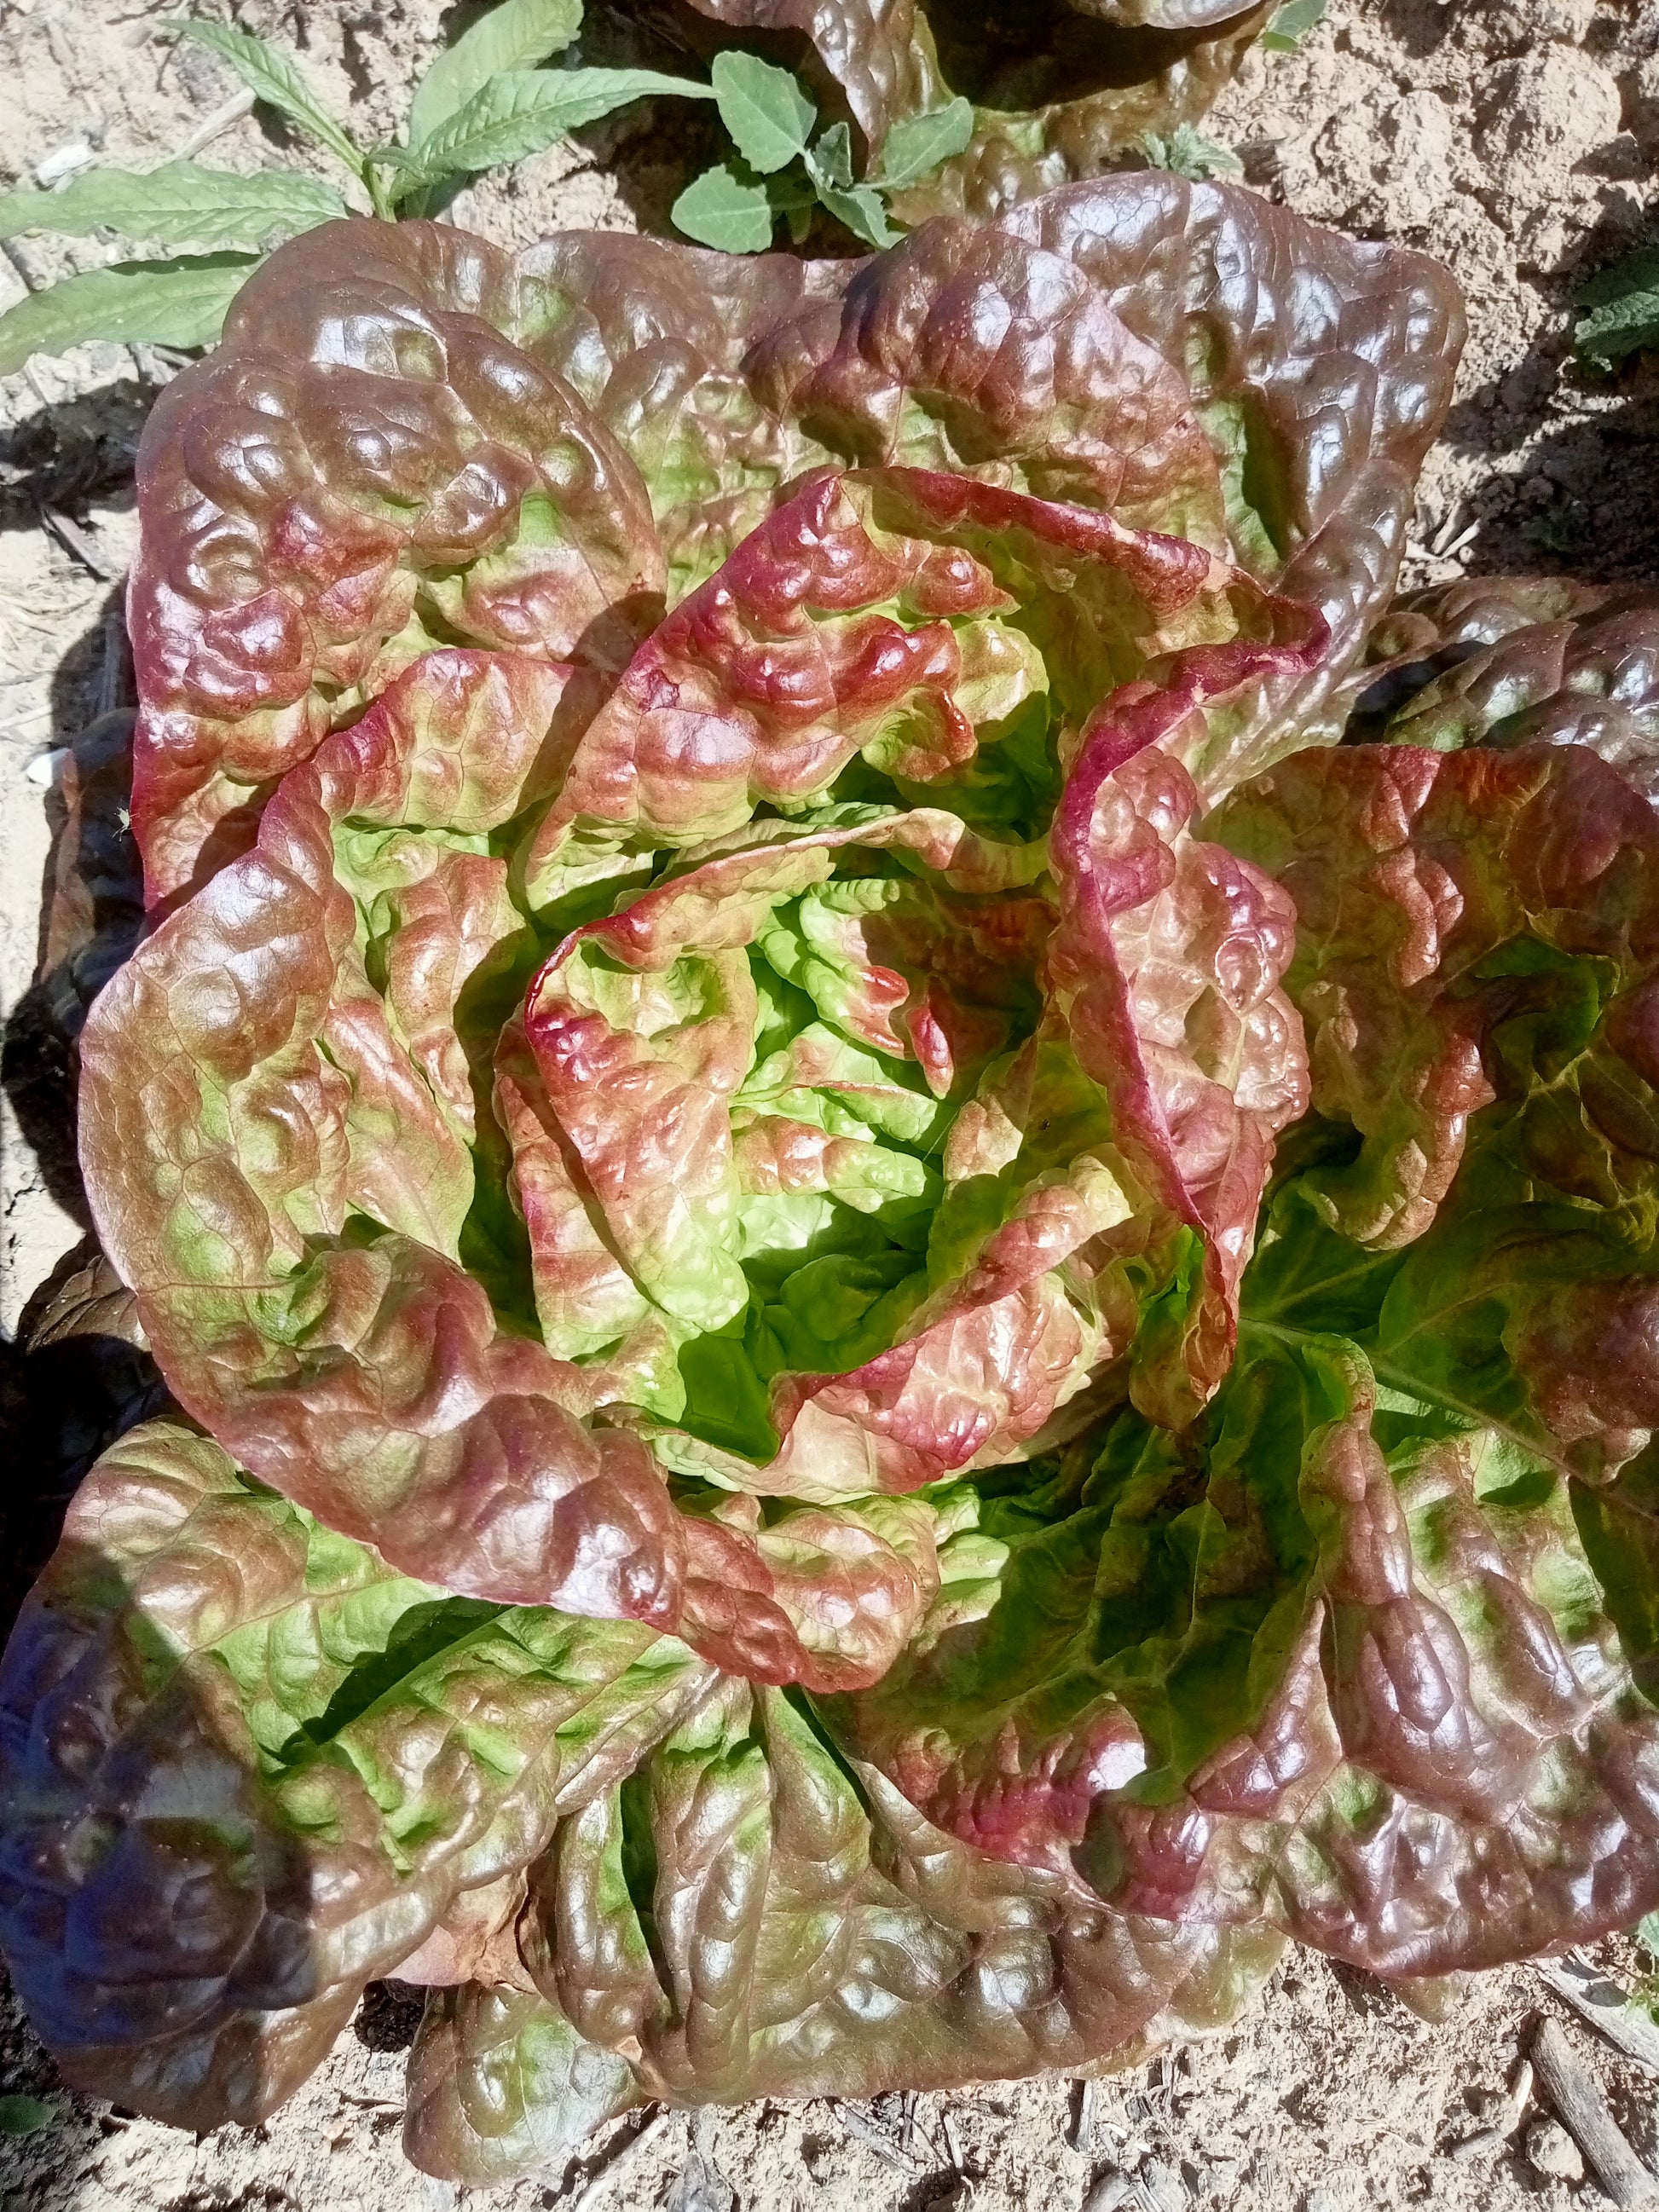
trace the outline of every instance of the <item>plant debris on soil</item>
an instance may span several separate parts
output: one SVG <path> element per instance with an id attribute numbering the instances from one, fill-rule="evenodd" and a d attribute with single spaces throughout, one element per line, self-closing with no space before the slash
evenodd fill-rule
<path id="1" fill-rule="evenodd" d="M 1659 2154 L 1656 2076 L 1589 2026 L 1553 1977 L 1517 1967 L 1446 1989 L 1431 2022 L 1365 1976 L 1292 1952 L 1260 2008 L 1230 2033 L 1083 2087 L 1056 2078 L 952 2094 L 632 2117 L 511 2188 L 459 2192 L 402 2162 L 403 2064 L 419 2000 L 394 1983 L 373 1985 L 350 2034 L 302 2093 L 264 2127 L 196 2138 L 70 2094 L 10 2001 L 0 2022 L 0 2209 L 14 2212 L 342 2212 L 367 2204 L 675 2209 L 673 2212 L 922 2212 L 922 2208 L 1262 2207 L 1262 2212 L 1347 2212 L 1370 2206 L 1563 2208 L 1595 2200 L 1597 2153 L 1559 2083 L 1573 2081 L 1650 2172 Z M 1338 0 L 1293 52 L 1256 51 L 1202 127 L 1261 192 L 1350 232 L 1420 246 L 1449 263 L 1468 295 L 1471 333 L 1448 432 L 1424 471 L 1403 583 L 1520 570 L 1621 582 L 1659 580 L 1659 368 L 1635 356 L 1601 375 L 1574 358 L 1575 298 L 1598 270 L 1659 239 L 1659 9 L 1638 0 Z M 15 1497 L 26 1492 L 46 1423 L 67 1464 L 99 1449 L 103 1389 L 143 1388 L 137 1352 L 99 1334 L 96 1374 L 55 1349 L 47 1373 L 11 1346 L 26 1305 L 84 1233 L 63 1009 L 36 975 L 64 747 L 129 702 L 117 611 L 134 533 L 131 470 L 147 405 L 180 364 L 162 348 L 91 345 L 0 383 L 0 1006 L 8 1016 L 0 1125 L 0 1403 Z M 0 0 L 0 80 L 8 88 L 3 182 L 52 173 L 68 148 L 143 168 L 210 135 L 214 161 L 236 167 L 309 156 L 246 106 L 213 54 L 158 39 L 162 8 L 118 0 Z M 453 218 L 510 247 L 564 227 L 667 229 L 668 207 L 711 156 L 704 121 L 643 105 L 459 196 Z M 389 130 L 440 40 L 467 14 L 441 0 L 243 0 L 238 21 L 294 48 L 321 88 L 369 133 Z M 0 246 L 0 309 L 56 275 L 106 259 L 98 240 L 28 240 Z M 7 1514 L 6 1618 L 50 1540 L 61 1498 L 22 1498 Z M 1591 1963 L 1626 1984 L 1637 1977 L 1638 1952 L 1624 1939 L 1601 1946 Z"/>

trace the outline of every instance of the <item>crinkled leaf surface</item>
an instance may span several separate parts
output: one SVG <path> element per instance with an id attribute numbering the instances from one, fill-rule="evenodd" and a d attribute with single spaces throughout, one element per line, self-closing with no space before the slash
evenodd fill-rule
<path id="1" fill-rule="evenodd" d="M 185 2125 L 253 2124 L 292 2092 L 324 2056 L 367 1980 L 410 1960 L 463 1896 L 517 1874 L 544 1846 L 562 1811 L 594 1796 L 707 1692 L 711 1674 L 684 1646 L 637 1626 L 478 1603 L 414 1581 L 238 1473 L 217 1445 L 179 1422 L 138 1428 L 107 1454 L 76 1497 L 59 1550 L 18 1622 L 0 1678 L 0 1752 L 8 1812 L 0 1895 L 8 1960 L 26 2003 L 71 2079 Z"/>
<path id="2" fill-rule="evenodd" d="M 139 462 L 144 528 L 129 607 L 142 704 L 135 750 L 133 815 L 153 901 L 174 898 L 228 854 L 244 848 L 271 782 L 438 638 L 615 667 L 653 618 L 664 575 L 644 489 L 629 459 L 561 380 L 540 370 L 513 340 L 518 288 L 502 256 L 447 227 L 352 223 L 311 231 L 242 289 L 216 353 L 151 413 Z"/>
<path id="3" fill-rule="evenodd" d="M 239 1473 L 211 1441 L 173 1420 L 132 1431 L 83 1486 L 58 1553 L 22 1616 L 0 1674 L 0 1760 L 9 1808 L 0 1910 L 13 1976 L 70 2077 L 181 2125 L 257 2123 L 316 2066 L 368 1977 L 392 1971 L 438 1982 L 411 2064 L 408 2148 L 428 2169 L 478 2185 L 526 2171 L 643 2094 L 704 2099 L 826 2088 L 863 2096 L 895 2082 L 1079 2063 L 1170 2015 L 1188 2025 L 1223 2025 L 1273 1963 L 1275 1939 L 1075 1909 L 1054 1880 L 988 1860 L 930 1827 L 877 1772 L 850 1773 L 809 1714 L 699 1663 L 684 1644 L 639 1627 L 459 1600 L 408 1578 Z"/>
<path id="4" fill-rule="evenodd" d="M 1193 539 L 1321 604 L 1335 640 L 1316 674 L 1242 703 L 1206 783 L 1258 760 L 1267 726 L 1307 725 L 1387 595 L 1419 461 L 1448 398 L 1462 318 L 1449 280 L 1421 256 L 1338 240 L 1247 195 L 1160 177 L 1117 177 L 1058 194 L 999 228 L 941 222 L 870 264 L 714 260 L 690 247 L 617 234 L 569 234 L 531 249 L 516 263 L 444 226 L 325 225 L 289 246 L 241 293 L 217 354 L 170 386 L 149 422 L 140 465 L 143 531 L 130 601 L 141 699 L 133 809 L 154 902 L 169 902 L 246 844 L 271 784 L 423 648 L 452 641 L 619 669 L 661 606 L 711 574 L 792 483 L 813 466 L 878 462 L 948 468 Z"/>
<path id="5" fill-rule="evenodd" d="M 1566 1481 L 1442 1395 L 1431 1360 L 1385 1389 L 1360 1346 L 1383 1334 L 1375 1316 L 1384 1267 L 1353 1285 L 1355 1246 L 1319 1231 L 1295 1184 L 1275 1207 L 1275 1233 L 1246 1284 L 1240 1359 L 1186 1448 L 1128 1413 L 1059 1466 L 1047 1489 L 988 1485 L 973 1534 L 945 1543 L 937 1610 L 882 1684 L 831 1705 L 832 1724 L 935 1820 L 969 1843 L 1031 1865 L 1074 1873 L 1124 1909 L 1232 1923 L 1257 1914 L 1338 1955 L 1393 1975 L 1484 1966 L 1634 1920 L 1659 1884 L 1651 1790 L 1659 1754 L 1659 1717 L 1638 1692 L 1577 1534 Z"/>
<path id="6" fill-rule="evenodd" d="M 1373 670 L 1358 670 L 1349 682 L 1358 688 L 1349 726 L 1353 737 L 1454 750 L 1474 744 L 1503 748 L 1536 744 L 1588 745 L 1650 799 L 1659 794 L 1659 593 L 1646 589 L 1584 586 L 1557 578 L 1476 579 L 1405 597 L 1376 625 L 1366 649 Z"/>
<path id="7" fill-rule="evenodd" d="M 688 0 L 696 13 L 732 33 L 772 39 L 793 66 L 804 45 L 806 71 L 823 106 L 850 114 L 875 162 L 892 132 L 966 94 L 977 112 L 965 136 L 939 150 L 952 155 L 914 188 L 903 211 L 911 222 L 945 210 L 994 216 L 1023 198 L 1098 172 L 1146 131 L 1198 120 L 1269 19 L 1271 5 L 1240 6 L 1239 0 L 1029 0 L 1018 9 L 993 9 L 957 0 Z"/>
<path id="8" fill-rule="evenodd" d="M 398 1970 L 435 1986 L 411 2070 L 410 2155 L 478 2185 L 529 2171 L 633 2101 L 878 2092 L 1087 2064 L 1231 2018 L 1291 1933 L 1391 1976 L 1478 1967 L 1624 1925 L 1659 1900 L 1659 1539 L 1647 996 L 1655 817 L 1638 792 L 1649 673 L 1641 602 L 1489 585 L 1378 620 L 1462 329 L 1450 285 L 1418 257 L 1328 238 L 1245 193 L 1128 174 L 1071 187 L 988 226 L 945 218 L 866 262 L 732 261 L 631 236 L 555 238 L 513 263 L 439 226 L 331 225 L 277 254 L 147 447 L 136 616 L 145 702 L 134 805 L 163 920 L 105 988 L 83 1035 L 82 1150 L 95 1218 L 184 1414 L 105 1455 L 0 1678 L 0 1929 L 28 2002 L 76 2079 L 196 2125 L 269 2110 L 316 2061 L 367 1975 Z M 1124 35 L 1208 43 L 1146 13 Z M 859 167 L 826 94 L 836 177 Z"/>
<path id="9" fill-rule="evenodd" d="M 684 1629 L 701 1647 L 762 1678 L 833 1684 L 880 1672 L 932 1586 L 932 1540 L 925 1509 L 807 1510 L 774 1527 L 677 1506 L 641 1442 L 621 1429 L 583 1425 L 597 1407 L 627 1397 L 659 1358 L 649 1336 L 585 1369 L 558 1359 L 497 1314 L 480 1276 L 511 1266 L 490 1249 L 504 1218 L 485 1083 L 495 1029 L 471 1011 L 489 1006 L 534 939 L 507 896 L 507 860 L 489 839 L 556 779 L 569 753 L 562 714 L 583 672 L 520 657 L 451 650 L 426 656 L 289 780 L 266 811 L 253 854 L 222 870 L 107 986 L 83 1038 L 84 1140 L 114 1263 L 137 1290 L 144 1329 L 179 1399 L 250 1467 L 343 1532 L 378 1543 L 394 1563 L 468 1593 Z"/>
<path id="10" fill-rule="evenodd" d="M 1406 1254 L 1384 1315 L 1390 1340 L 1415 1337 L 1462 1397 L 1560 1467 L 1597 1480 L 1639 1452 L 1659 1422 L 1659 1368 L 1651 1349 L 1656 1291 L 1655 1087 L 1659 1065 L 1649 1027 L 1658 990 L 1659 817 L 1611 766 L 1575 744 L 1456 752 L 1377 745 L 1296 756 L 1231 797 L 1206 827 L 1286 886 L 1298 909 L 1297 952 L 1287 981 L 1308 1024 L 1315 1111 L 1335 1127 L 1334 1159 L 1308 1170 L 1308 1191 L 1330 1224 L 1372 1250 Z"/>

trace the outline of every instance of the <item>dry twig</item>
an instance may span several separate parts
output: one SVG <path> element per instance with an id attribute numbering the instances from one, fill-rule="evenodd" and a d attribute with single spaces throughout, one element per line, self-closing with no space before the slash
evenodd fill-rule
<path id="1" fill-rule="evenodd" d="M 100 580 L 112 583 L 120 581 L 126 573 L 123 568 L 111 562 L 90 535 L 67 516 L 51 507 L 43 505 L 39 511 L 43 525 L 63 548 Z"/>
<path id="2" fill-rule="evenodd" d="M 203 119 L 178 146 L 172 158 L 178 160 L 191 158 L 252 111 L 256 100 L 252 88 L 244 87 Z"/>
<path id="3" fill-rule="evenodd" d="M 644 2143 L 664 2124 L 667 2115 L 659 2109 L 625 2141 L 599 2170 L 591 2175 L 569 2201 L 568 2212 L 586 2212 L 586 2208 L 624 2171 L 635 2162 Z"/>
<path id="4" fill-rule="evenodd" d="M 1607 2194 L 1621 2208 L 1659 2207 L 1659 2182 L 1638 2159 L 1618 2126 L 1600 2089 L 1572 2050 L 1565 2030 L 1557 2020 L 1545 2019 L 1534 2040 L 1531 2060 L 1559 2117 L 1577 2142 Z"/>
<path id="5" fill-rule="evenodd" d="M 1570 1952 L 1560 1959 L 1539 1960 L 1535 1969 L 1553 1991 L 1626 2057 L 1652 2073 L 1659 2074 L 1659 2027 L 1644 2008 L 1633 2001 L 1621 1986 L 1599 1972 L 1580 1954 Z"/>

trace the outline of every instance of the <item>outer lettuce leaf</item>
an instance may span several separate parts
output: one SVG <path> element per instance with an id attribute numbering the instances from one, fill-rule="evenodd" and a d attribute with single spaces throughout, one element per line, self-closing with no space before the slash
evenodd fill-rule
<path id="1" fill-rule="evenodd" d="M 440 639 L 618 667 L 659 609 L 665 574 L 644 487 L 628 457 L 568 388 L 525 353 L 521 286 L 504 255 L 442 225 L 350 222 L 308 232 L 264 267 L 237 297 L 219 348 L 161 398 L 147 424 L 138 467 L 143 532 L 128 603 L 140 697 L 131 805 L 152 902 L 171 901 L 246 844 L 273 780 L 311 753 L 337 716 L 376 695 L 397 670 Z"/>
<path id="2" fill-rule="evenodd" d="M 0 1922 L 16 1984 L 70 2079 L 182 2126 L 258 2123 L 316 2067 L 369 1977 L 391 1972 L 438 1983 L 410 2068 L 408 2142 L 418 2164 L 477 2184 L 524 2172 L 643 2094 L 693 2100 L 884 2087 L 1086 2062 L 1176 2019 L 1189 2032 L 1224 2025 L 1273 1964 L 1277 1939 L 1076 1909 L 1061 1884 L 973 1853 L 929 1826 L 878 1773 L 848 1774 L 810 1717 L 642 1628 L 459 1599 L 410 1579 L 240 1474 L 212 1442 L 169 1420 L 133 1431 L 91 1475 L 0 1669 L 0 1764 L 9 1820 L 0 1872 Z"/>
<path id="3" fill-rule="evenodd" d="M 1580 1547 L 1562 1480 L 1445 1407 L 1379 1395 L 1358 1343 L 1298 1327 L 1302 1300 L 1366 1333 L 1346 1244 L 1322 1228 L 1293 1183 L 1255 1273 L 1242 1361 L 1185 1449 L 1130 1412 L 1014 1487 L 1003 1473 L 938 1500 L 945 1585 L 921 1636 L 879 1686 L 807 1710 L 711 1669 L 648 1629 L 453 1598 L 410 1580 L 236 1473 L 214 1444 L 171 1423 L 138 1431 L 100 1463 L 8 1655 L 0 1686 L 0 1757 L 11 1822 L 0 1873 L 0 1923 L 26 2001 L 74 2078 L 187 2125 L 265 2112 L 312 2069 L 369 1974 L 474 1984 L 435 1993 L 412 2065 L 409 2148 L 428 2169 L 477 2184 L 522 2172 L 641 2094 L 685 2101 L 878 2090 L 1076 2066 L 1230 2021 L 1273 1962 L 1281 1929 L 1393 1975 L 1485 1965 L 1626 1923 L 1655 1902 L 1659 1719 L 1636 1691 Z"/>
<path id="4" fill-rule="evenodd" d="M 592 2045 L 574 2030 L 560 2009 L 534 1990 L 507 1983 L 468 1981 L 432 1994 L 410 2057 L 404 2141 L 410 2160 L 426 2172 L 473 2186 L 486 2186 L 532 2171 L 574 2148 L 595 2128 L 641 2100 L 632 2070 L 623 2056 Z"/>
<path id="5" fill-rule="evenodd" d="M 1248 1285 L 1240 1360 L 1186 1448 L 1126 1413 L 1096 1449 L 1075 1448 L 1045 1491 L 989 1486 L 974 1531 L 945 1542 L 935 1612 L 882 1683 L 826 1708 L 852 1752 L 879 1765 L 932 1819 L 978 1848 L 1084 1880 L 1121 1909 L 1233 1924 L 1259 1917 L 1328 1952 L 1391 1976 L 1485 1966 L 1630 1923 L 1659 1892 L 1659 1717 L 1638 1691 L 1576 1529 L 1567 1483 L 1497 1430 L 1480 1427 L 1440 1395 L 1431 1368 L 1383 1392 L 1358 1340 L 1317 1333 L 1325 1314 L 1358 1326 L 1353 1245 L 1324 1232 L 1293 1185 Z"/>
<path id="6" fill-rule="evenodd" d="M 587 233 L 556 237 L 526 252 L 522 266 L 558 302 L 538 350 L 589 400 L 634 456 L 647 481 L 676 576 L 705 576 L 767 513 L 776 491 L 816 464 L 906 465 L 982 477 L 1036 495 L 1109 509 L 1129 527 L 1160 527 L 1222 550 L 1226 521 L 1217 458 L 1191 404 L 1182 368 L 1132 335 L 1067 259 L 975 222 L 935 222 L 864 264 L 805 264 L 774 256 L 743 262 L 663 241 Z"/>
<path id="7" fill-rule="evenodd" d="M 1382 670 L 1361 672 L 1350 727 L 1354 737 L 1452 750 L 1479 744 L 1504 750 L 1531 744 L 1587 744 L 1650 799 L 1659 794 L 1659 592 L 1572 584 L 1560 579 L 1477 579 L 1408 596 L 1395 605 L 1371 634 L 1367 657 Z"/>
<path id="8" fill-rule="evenodd" d="M 626 1372 L 578 1370 L 499 1323 L 483 1285 L 462 1263 L 492 1159 L 477 1098 L 493 1037 L 464 1036 L 467 994 L 514 958 L 524 927 L 507 898 L 507 860 L 489 842 L 562 765 L 564 699 L 580 678 L 523 658 L 447 651 L 422 660 L 284 785 L 262 819 L 258 843 L 150 938 L 105 990 L 82 1040 L 84 1164 L 111 1260 L 137 1294 L 139 1319 L 176 1397 L 249 1467 L 344 1534 L 377 1542 L 393 1564 L 474 1595 L 679 1629 L 707 1653 L 762 1679 L 836 1682 L 879 1673 L 932 1587 L 932 1543 L 924 1509 L 807 1513 L 767 1529 L 678 1510 L 638 1440 L 582 1419 L 621 1390 Z"/>
<path id="9" fill-rule="evenodd" d="M 706 1694 L 713 1675 L 685 1646 L 640 1626 L 479 1604 L 396 1574 L 381 1559 L 239 1474 L 218 1445 L 173 1420 L 138 1428 L 106 1455 L 77 1494 L 60 1548 L 20 1619 L 0 1678 L 0 1765 L 9 1814 L 0 1872 L 0 1920 L 14 1980 L 70 2079 L 181 2125 L 253 2124 L 284 2100 L 324 2057 L 368 1979 L 428 1954 L 462 1897 L 499 1893 L 543 1847 L 559 1815 L 627 1773 L 647 1745 Z"/>
<path id="10" fill-rule="evenodd" d="M 1290 717 L 1305 726 L 1387 597 L 1419 461 L 1445 406 L 1462 323 L 1450 280 L 1422 257 L 1337 239 L 1244 194 L 1163 176 L 1108 177 L 1014 212 L 1001 228 L 941 221 L 868 263 L 741 260 L 622 234 L 568 235 L 508 259 L 441 225 L 328 224 L 283 247 L 240 296 L 218 352 L 178 380 L 151 416 L 140 459 L 142 539 L 130 597 L 142 707 L 132 805 L 153 902 L 168 902 L 246 844 L 269 787 L 422 648 L 448 639 L 616 669 L 654 615 L 655 597 L 706 578 L 802 471 L 828 463 L 905 462 L 983 477 L 1224 548 L 1323 605 L 1335 639 L 1314 681 L 1274 688 L 1218 747 L 1212 793 Z"/>
<path id="11" fill-rule="evenodd" d="M 1302 228 L 1255 194 L 1152 173 L 1055 191 L 1013 211 L 1001 226 L 1029 244 L 1069 260 L 1099 291 L 1130 331 L 1180 367 L 1220 460 L 1231 532 L 1239 556 L 1285 593 L 1319 607 L 1332 633 L 1328 651 L 1309 674 L 1263 682 L 1255 702 L 1215 728 L 1207 757 L 1194 766 L 1200 787 L 1210 799 L 1283 753 L 1296 732 L 1305 744 L 1335 737 L 1346 706 L 1337 686 L 1394 586 L 1421 461 L 1442 422 L 1466 327 L 1461 300 L 1445 270 L 1429 258 Z"/>
<path id="12" fill-rule="evenodd" d="M 520 270 L 550 289 L 549 327 L 538 349 L 599 413 L 638 461 L 672 547 L 684 538 L 698 507 L 723 531 L 720 495 L 742 491 L 746 528 L 759 516 L 754 495 L 818 460 L 907 463 L 994 478 L 1050 498 L 1106 507 L 1131 526 L 1175 529 L 1205 544 L 1218 487 L 1237 556 L 1322 607 L 1334 632 L 1330 664 L 1296 696 L 1290 721 L 1315 720 L 1392 588 L 1420 463 L 1448 405 L 1465 321 L 1455 284 L 1427 257 L 1323 233 L 1249 192 L 1145 172 L 1078 184 L 984 223 L 932 221 L 890 253 L 839 266 L 773 255 L 740 262 L 645 238 L 571 234 L 527 250 Z M 1194 418 L 1212 447 L 1207 469 L 1194 459 Z M 707 574 L 724 545 L 689 570 Z"/>
<path id="13" fill-rule="evenodd" d="M 768 2095 L 867 2097 L 886 2090 L 1084 2065 L 1181 2024 L 1197 2033 L 1224 2027 L 1273 1967 L 1280 1941 L 1269 1931 L 1183 1928 L 1076 1904 L 1060 1881 L 985 1858 L 933 1828 L 873 1770 L 843 1765 L 813 1722 L 780 1695 L 729 1683 L 677 1730 L 629 1783 L 567 1821 L 533 1875 L 519 1944 L 540 1993 L 466 1989 L 431 2005 L 411 2062 L 410 2154 L 428 2170 L 462 2180 L 520 2170 L 602 2096 L 619 2097 L 618 2063 L 634 2094 L 693 2104 Z M 513 2078 L 555 2076 L 561 2106 L 539 2114 Z"/>
<path id="14" fill-rule="evenodd" d="M 1310 1193 L 1331 1224 L 1374 1249 L 1413 1248 L 1392 1296 L 1395 1330 L 1428 1337 L 1470 1401 L 1561 1467 L 1595 1480 L 1638 1453 L 1659 1424 L 1659 1365 L 1652 1345 L 1659 1255 L 1655 1168 L 1659 1059 L 1650 1035 L 1659 942 L 1659 817 L 1613 769 L 1577 745 L 1446 753 L 1407 747 L 1365 747 L 1296 757 L 1232 797 L 1206 829 L 1281 881 L 1297 903 L 1298 944 L 1288 984 L 1308 1023 L 1316 1111 L 1358 1137 L 1309 1176 Z"/>

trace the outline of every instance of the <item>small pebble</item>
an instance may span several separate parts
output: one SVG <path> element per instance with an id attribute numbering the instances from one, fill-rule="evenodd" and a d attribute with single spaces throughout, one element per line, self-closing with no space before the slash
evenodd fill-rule
<path id="1" fill-rule="evenodd" d="M 1583 2179 L 1585 2169 L 1583 2156 L 1576 2142 L 1557 2121 L 1540 2116 L 1533 2122 L 1524 2138 L 1525 2154 L 1531 2168 L 1541 2177 L 1576 2183 Z"/>
<path id="2" fill-rule="evenodd" d="M 69 755 L 70 748 L 58 747 L 49 749 L 35 755 L 27 763 L 24 771 L 26 778 L 31 784 L 43 789 L 48 789 L 52 786 L 61 764 Z"/>
<path id="3" fill-rule="evenodd" d="M 92 164 L 94 156 L 93 149 L 83 141 L 73 141 L 59 145 L 41 158 L 33 167 L 36 182 L 43 190 L 64 181 Z"/>

